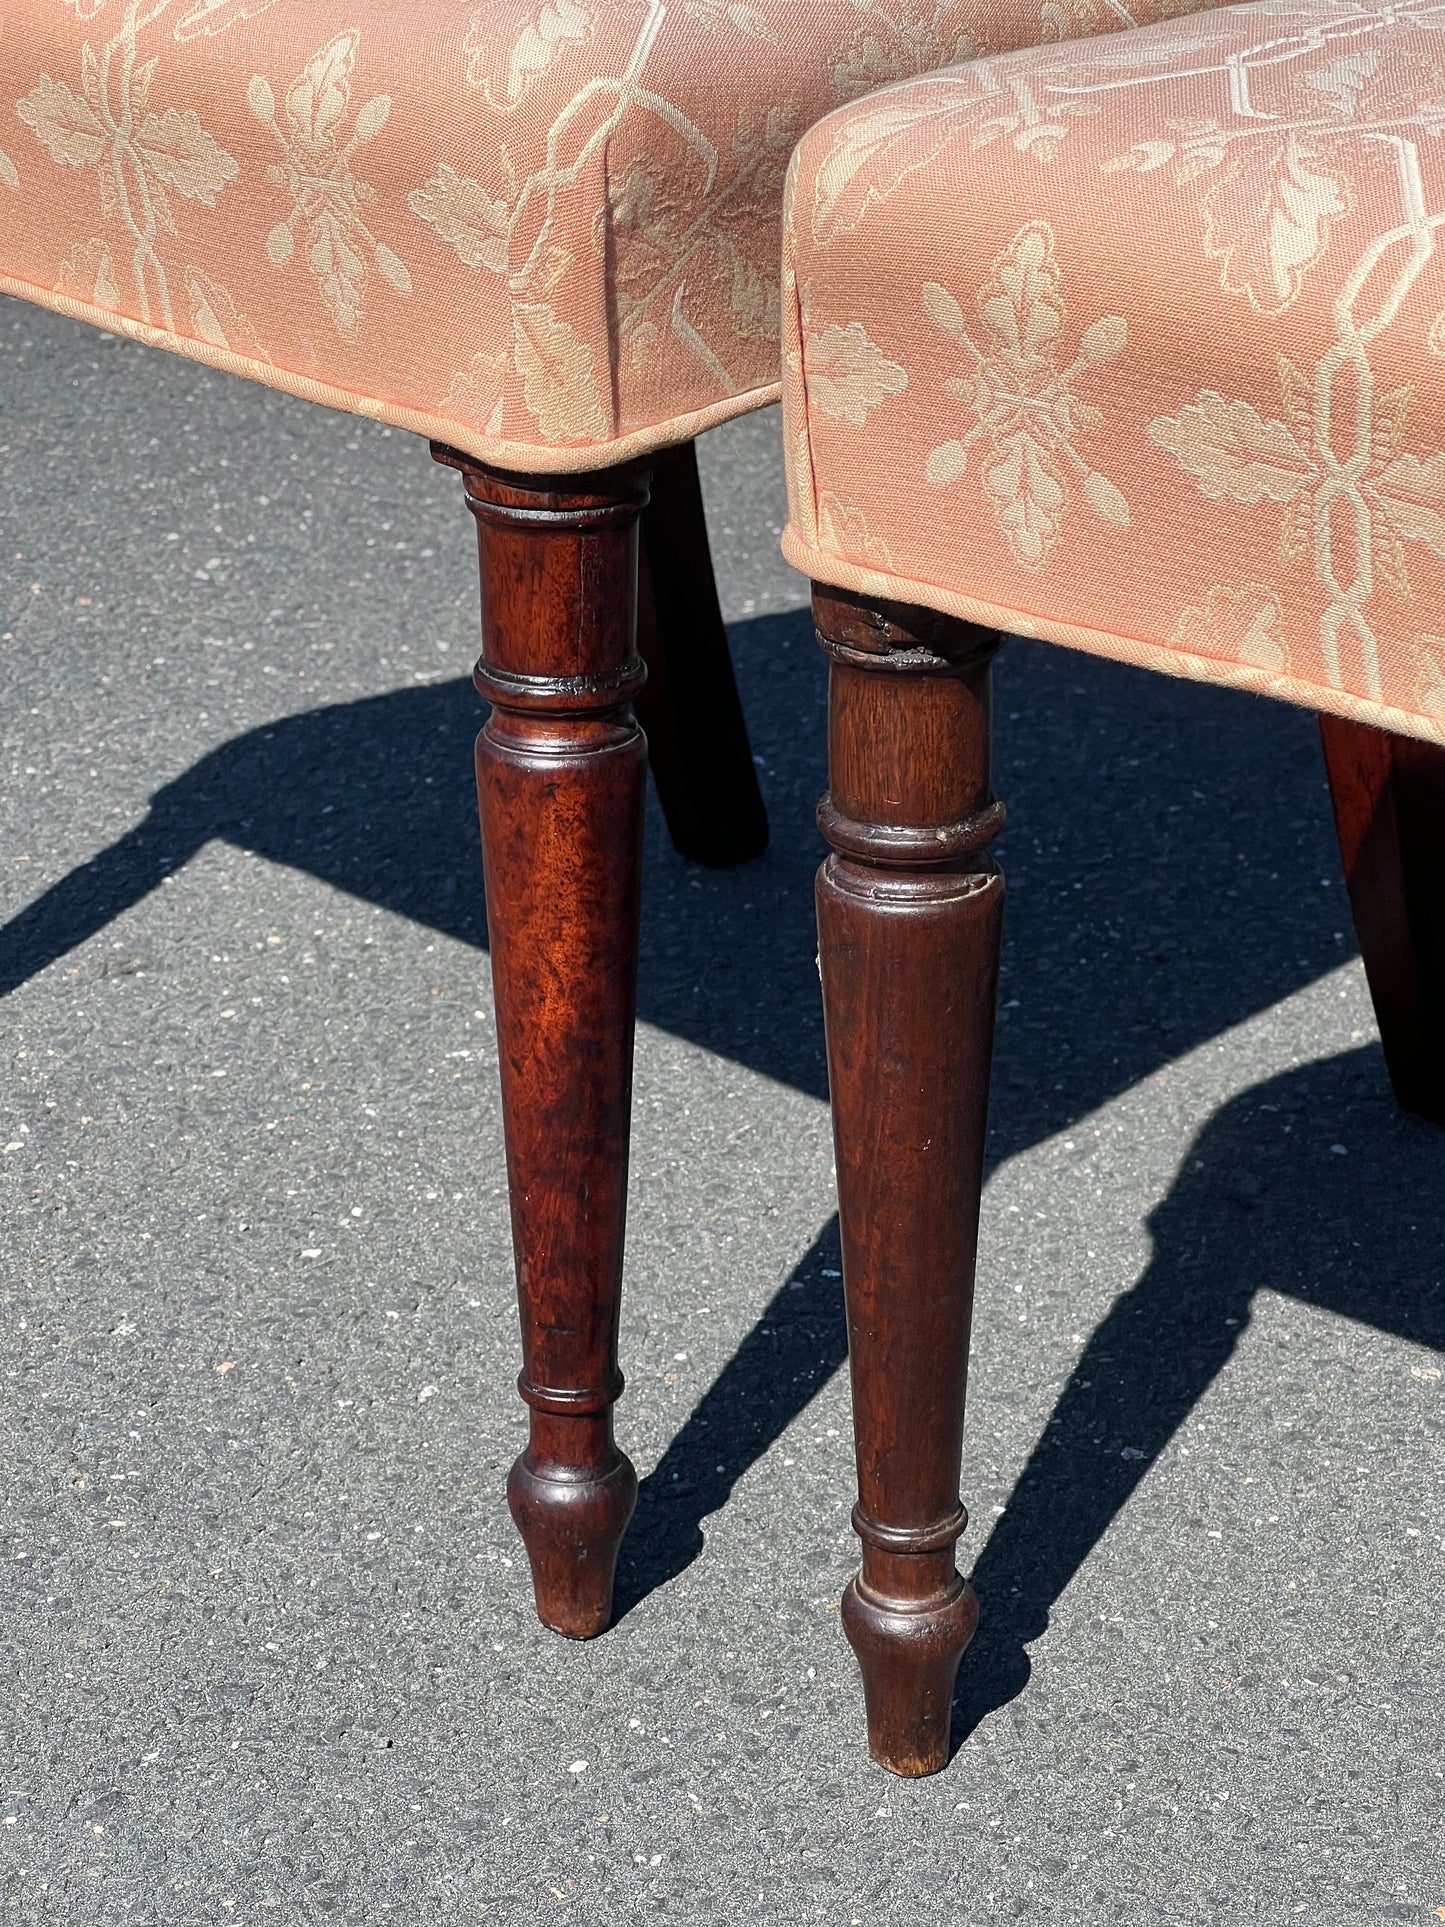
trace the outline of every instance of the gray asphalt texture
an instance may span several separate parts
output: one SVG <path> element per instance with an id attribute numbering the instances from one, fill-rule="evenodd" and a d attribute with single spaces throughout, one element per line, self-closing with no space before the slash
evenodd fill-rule
<path id="1" fill-rule="evenodd" d="M 960 1676 L 956 1757 L 940 1777 L 905 1785 L 870 1765 L 838 1597 L 855 1563 L 849 1418 L 811 906 L 824 680 L 795 579 L 776 552 L 783 505 L 775 414 L 718 431 L 702 450 L 722 588 L 774 834 L 765 860 L 719 875 L 678 860 L 651 813 L 620 1434 L 645 1481 L 608 1636 L 576 1646 L 538 1628 L 502 1488 L 523 1429 L 470 758 L 476 618 L 472 531 L 455 481 L 417 443 L 0 300 L 3 1114 L 0 1911 L 7 1920 L 98 1927 L 277 1922 L 774 1924 L 1431 1922 L 1445 1906 L 1442 1537 L 1445 1533 L 1445 1136 L 1394 1109 L 1340 885 L 1313 719 L 1282 707 L 1018 643 L 999 667 L 999 754 L 1011 894 L 963 1489 L 985 1622 Z"/>

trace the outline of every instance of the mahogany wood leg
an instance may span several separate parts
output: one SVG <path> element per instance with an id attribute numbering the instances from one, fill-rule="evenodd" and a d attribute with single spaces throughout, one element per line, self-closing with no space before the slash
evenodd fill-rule
<path id="1" fill-rule="evenodd" d="M 954 1676 L 978 1618 L 976 1595 L 955 1569 L 954 1544 L 967 1523 L 958 1495 L 968 1349 L 1004 884 L 986 849 L 1004 821 L 990 787 L 990 666 L 1000 638 L 961 622 L 814 586 L 814 614 L 821 645 L 830 658 L 830 788 L 818 816 L 832 851 L 818 877 L 820 956 L 837 1163 L 859 1491 L 853 1522 L 863 1544 L 862 1570 L 843 1598 L 843 1624 L 862 1669 L 873 1758 L 902 1776 L 930 1774 L 947 1763 Z"/>
<path id="2" fill-rule="evenodd" d="M 1321 733 L 1350 901 L 1390 1076 L 1401 1106 L 1436 1122 L 1445 1124 L 1445 749 L 1329 715 L 1321 715 Z"/>
<path id="3" fill-rule="evenodd" d="M 539 1617 L 555 1630 L 579 1639 L 602 1632 L 610 1620 L 617 1551 L 636 1502 L 637 1474 L 613 1441 L 612 1407 L 623 1387 L 617 1357 L 631 1095 L 646 745 L 630 706 L 646 675 L 635 648 L 638 527 L 649 485 L 642 467 L 553 479 L 504 474 L 436 446 L 436 458 L 461 470 L 479 537 L 484 641 L 475 681 L 493 710 L 477 741 L 476 759 L 524 1364 L 518 1387 L 530 1410 L 530 1441 L 507 1481 L 509 1504 L 530 1559 Z"/>
<path id="4" fill-rule="evenodd" d="M 642 561 L 639 603 L 639 646 L 649 677 L 637 700 L 637 712 L 647 737 L 654 780 L 673 843 L 682 855 L 705 865 L 724 868 L 757 857 L 768 845 L 768 825 L 738 694 L 713 573 L 694 445 L 689 442 L 654 456 L 651 499 L 642 519 Z"/>

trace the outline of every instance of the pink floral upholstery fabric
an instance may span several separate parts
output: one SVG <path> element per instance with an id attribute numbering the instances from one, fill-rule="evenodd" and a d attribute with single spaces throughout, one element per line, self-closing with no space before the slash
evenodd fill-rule
<path id="1" fill-rule="evenodd" d="M 1239 685 L 1445 743 L 1445 10 L 1425 0 L 1263 0 L 1087 44 L 1041 48 L 889 88 L 822 121 L 800 146 L 790 198 L 785 277 L 785 397 L 792 492 L 787 554 L 815 578 L 1187 676 Z"/>
<path id="2" fill-rule="evenodd" d="M 6 0 L 0 12 L 0 288 L 304 395 L 446 439 L 489 461 L 538 472 L 599 467 L 777 397 L 778 230 L 786 161 L 796 139 L 819 115 L 876 85 L 983 53 L 1131 23 L 1121 0 Z M 1148 17 L 1178 11 L 1178 0 L 1148 0 Z"/>

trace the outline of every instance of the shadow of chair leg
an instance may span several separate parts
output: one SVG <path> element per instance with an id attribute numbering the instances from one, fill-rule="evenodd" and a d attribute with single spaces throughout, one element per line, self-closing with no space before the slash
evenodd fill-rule
<path id="1" fill-rule="evenodd" d="M 768 1450 L 834 1375 L 847 1356 L 837 1225 L 834 1219 L 825 1227 L 673 1439 L 659 1463 L 641 1485 L 636 1512 L 622 1551 L 616 1586 L 615 1616 L 619 1619 L 651 1592 L 681 1575 L 703 1549 L 702 1521 L 725 1505 L 738 1481 Z"/>
<path id="2" fill-rule="evenodd" d="M 105 926 L 135 906 L 192 858 L 210 838 L 166 813 L 153 810 L 140 825 L 51 886 L 0 929 L 0 996 L 10 993 L 98 933 Z"/>
<path id="3" fill-rule="evenodd" d="M 1032 1673 L 1027 1647 L 1047 1630 L 1052 1609 L 1233 1352 L 1249 1316 L 1250 1287 L 1221 1271 L 1218 1259 L 1187 1251 L 1158 1253 L 1138 1285 L 1119 1300 L 1092 1336 L 973 1569 L 973 1582 L 981 1604 L 980 1628 L 961 1667 L 954 1709 L 953 1746 L 961 1746 L 984 1719 L 1017 1697 Z"/>

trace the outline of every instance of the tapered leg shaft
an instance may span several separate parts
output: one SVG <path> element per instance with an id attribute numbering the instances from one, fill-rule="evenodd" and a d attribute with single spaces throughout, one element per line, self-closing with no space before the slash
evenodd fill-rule
<path id="1" fill-rule="evenodd" d="M 653 776 L 673 843 L 682 855 L 709 866 L 726 867 L 758 856 L 768 843 L 768 826 L 736 684 L 713 573 L 694 445 L 689 442 L 654 456 L 651 499 L 642 521 L 643 567 L 640 587 L 639 642 L 649 677 L 638 699 L 638 714 L 647 735 Z"/>
<path id="2" fill-rule="evenodd" d="M 441 449 L 437 457 L 461 468 L 479 533 L 484 645 L 475 680 L 493 711 L 477 742 L 477 771 L 524 1364 L 518 1388 L 531 1409 L 530 1442 L 508 1479 L 509 1504 L 531 1561 L 539 1616 L 554 1629 L 577 1638 L 598 1634 L 609 1623 L 617 1552 L 637 1498 L 636 1472 L 612 1440 L 612 1407 L 623 1385 L 616 1361 L 631 1097 L 646 746 L 630 706 L 645 674 L 635 649 L 638 519 L 647 499 L 647 472 L 633 468 L 551 481 L 492 472 Z"/>
<path id="3" fill-rule="evenodd" d="M 1445 749 L 1335 717 L 1321 715 L 1321 732 L 1350 900 L 1390 1076 L 1402 1107 L 1445 1124 Z"/>
<path id="4" fill-rule="evenodd" d="M 846 1592 L 842 1619 L 863 1673 L 872 1755 L 897 1774 L 924 1775 L 946 1764 L 954 1677 L 979 1613 L 973 1591 L 956 1573 L 953 1548 L 967 1521 L 958 1497 L 966 1374 L 1003 896 L 1002 877 L 986 852 L 1004 817 L 990 790 L 989 666 L 999 638 L 959 622 L 814 588 L 815 620 L 830 672 L 830 786 L 818 819 L 833 852 L 818 876 L 820 955 L 835 1134 L 859 1486 L 854 1525 L 863 1543 L 862 1572 Z"/>

